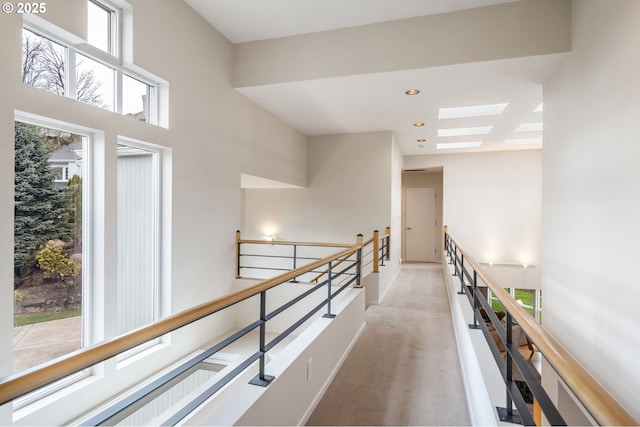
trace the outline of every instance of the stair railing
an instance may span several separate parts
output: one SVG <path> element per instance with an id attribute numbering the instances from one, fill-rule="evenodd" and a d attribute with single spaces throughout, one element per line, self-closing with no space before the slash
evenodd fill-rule
<path id="1" fill-rule="evenodd" d="M 100 363 L 149 341 L 153 340 L 227 308 L 255 296 L 260 297 L 260 313 L 256 316 L 258 320 L 204 352 L 205 356 L 210 356 L 241 337 L 256 329 L 260 332 L 259 350 L 244 361 L 230 375 L 223 377 L 224 384 L 218 384 L 207 391 L 213 393 L 241 373 L 254 362 L 259 361 L 259 372 L 251 383 L 266 386 L 272 378 L 265 373 L 265 356 L 267 352 L 316 313 L 326 307 L 326 312 L 323 317 L 334 318 L 331 306 L 332 300 L 350 285 L 359 284 L 362 261 L 362 245 L 354 244 L 343 248 L 335 253 L 269 279 L 263 280 L 251 286 L 166 317 L 152 324 L 68 354 L 26 370 L 0 379 L 0 406 L 72 374 Z M 327 278 L 288 302 L 270 312 L 266 311 L 266 292 L 279 285 L 289 282 L 302 275 L 323 267 L 328 266 Z M 313 293 L 327 287 L 326 298 L 319 304 L 270 342 L 265 342 L 265 328 L 266 322 Z M 330 268 L 335 260 L 350 260 L 349 265 L 339 270 Z M 336 286 L 337 278 L 348 274 L 349 279 Z M 168 378 L 155 385 L 159 388 L 172 379 Z M 101 424 L 105 419 L 95 421 Z M 138 395 L 137 400 L 145 397 Z M 172 423 L 180 420 L 172 419 Z"/>
<path id="2" fill-rule="evenodd" d="M 519 351 L 517 344 L 512 341 L 514 324 L 517 324 L 567 385 L 595 421 L 601 425 L 635 425 L 639 424 L 579 363 L 555 338 L 551 335 L 499 284 L 449 235 L 445 226 L 445 249 L 454 273 L 460 280 L 460 289 L 458 293 L 467 295 L 474 314 L 473 324 L 468 325 L 472 329 L 482 329 L 505 383 L 507 393 L 505 408 L 499 408 L 501 421 L 515 422 L 526 425 L 540 424 L 540 420 L 526 406 L 522 392 L 517 386 L 513 378 L 514 368 L 520 372 L 526 384 L 550 425 L 566 425 L 565 421 L 555 405 L 547 394 L 538 378 Z M 506 323 L 503 325 L 478 287 L 486 285 L 506 308 Z M 489 329 L 489 324 L 493 325 L 505 349 L 504 359 Z"/>

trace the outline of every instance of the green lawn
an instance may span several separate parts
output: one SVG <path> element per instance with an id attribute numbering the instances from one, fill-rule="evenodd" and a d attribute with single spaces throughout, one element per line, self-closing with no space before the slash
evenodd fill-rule
<path id="1" fill-rule="evenodd" d="M 14 326 L 24 326 L 26 325 L 44 322 L 78 316 L 82 313 L 78 310 L 74 311 L 48 312 L 43 313 L 21 314 L 16 314 L 14 317 Z"/>
<path id="2" fill-rule="evenodd" d="M 533 315 L 533 308 L 529 308 L 525 306 L 533 307 L 533 303 L 535 295 L 535 290 L 515 289 L 515 300 L 521 300 L 523 304 L 526 311 Z M 492 300 L 492 307 L 494 311 L 506 311 L 502 303 L 496 300 Z"/>

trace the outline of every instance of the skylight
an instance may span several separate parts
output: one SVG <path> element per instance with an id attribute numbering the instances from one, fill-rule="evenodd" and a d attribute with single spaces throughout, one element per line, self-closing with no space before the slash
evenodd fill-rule
<path id="1" fill-rule="evenodd" d="M 536 123 L 525 123 L 520 125 L 515 131 L 516 132 L 527 132 L 542 131 L 543 127 L 543 125 L 540 121 Z"/>
<path id="2" fill-rule="evenodd" d="M 492 104 L 469 106 L 446 108 L 440 108 L 438 118 L 441 119 L 460 118 L 479 117 L 501 115 L 505 108 L 507 107 L 508 103 L 500 103 L 498 104 Z"/>
<path id="3" fill-rule="evenodd" d="M 508 139 L 504 141 L 503 145 L 527 145 L 542 144 L 542 138 L 524 138 L 522 139 Z"/>
<path id="4" fill-rule="evenodd" d="M 488 134 L 494 126 L 481 126 L 479 127 L 453 128 L 438 129 L 438 137 L 456 136 L 477 135 L 484 134 Z"/>
<path id="5" fill-rule="evenodd" d="M 446 143 L 438 143 L 437 145 L 437 150 L 448 149 L 468 148 L 472 148 L 479 147 L 482 143 L 482 141 L 472 141 L 468 142 Z"/>

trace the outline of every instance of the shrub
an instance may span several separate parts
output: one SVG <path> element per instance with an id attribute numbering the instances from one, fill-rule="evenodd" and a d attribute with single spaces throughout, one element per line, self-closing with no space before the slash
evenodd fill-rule
<path id="1" fill-rule="evenodd" d="M 55 278 L 62 282 L 67 278 L 71 278 L 77 276 L 80 272 L 80 265 L 68 257 L 63 250 L 63 242 L 59 241 L 50 241 L 45 245 L 41 245 L 36 257 L 39 268 L 44 272 L 43 276 L 46 278 Z"/>

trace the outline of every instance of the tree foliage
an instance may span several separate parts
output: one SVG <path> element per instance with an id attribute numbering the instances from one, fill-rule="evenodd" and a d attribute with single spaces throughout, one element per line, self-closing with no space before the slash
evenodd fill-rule
<path id="1" fill-rule="evenodd" d="M 58 188 L 53 185 L 55 172 L 49 165 L 49 159 L 52 149 L 42 132 L 42 128 L 27 124 L 16 122 L 15 127 L 15 195 L 14 268 L 19 269 L 35 265 L 35 253 L 39 246 L 45 241 L 58 239 L 68 241 L 71 237 L 71 230 L 68 219 L 71 214 L 66 188 Z"/>

